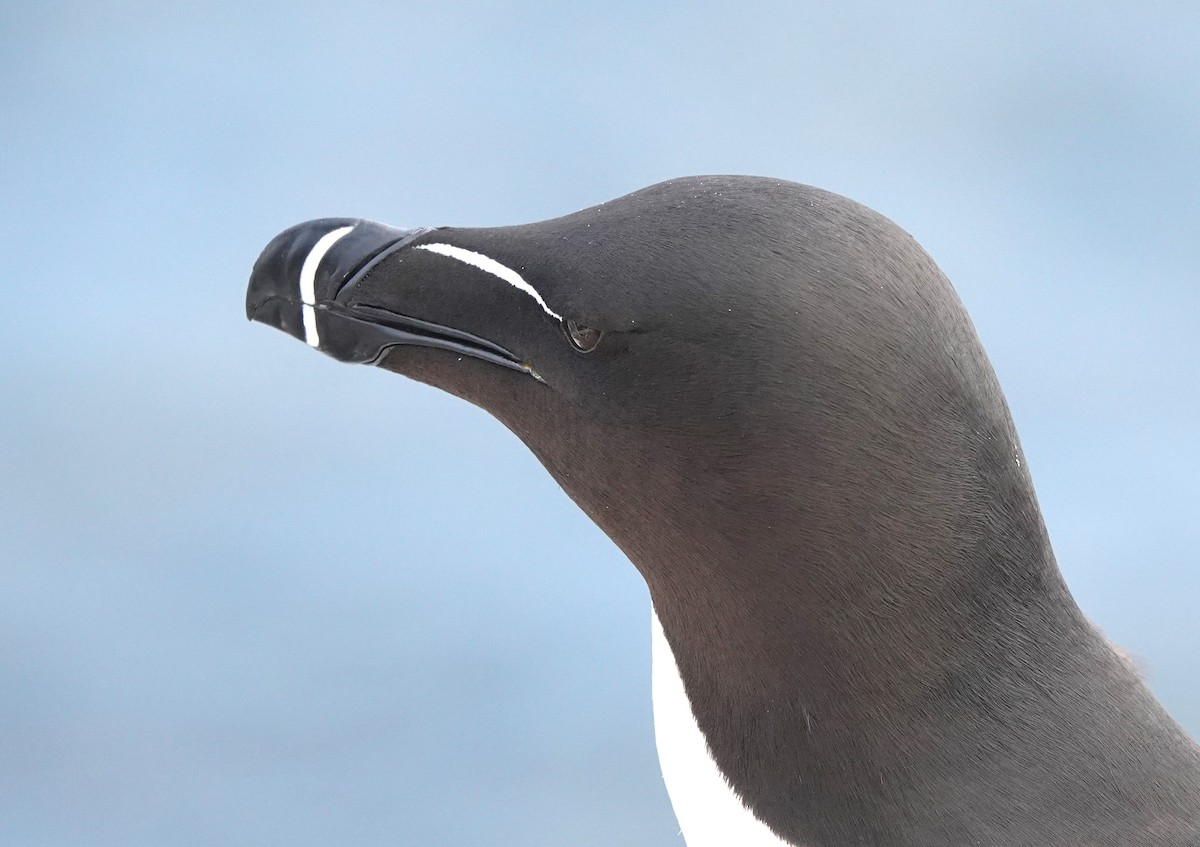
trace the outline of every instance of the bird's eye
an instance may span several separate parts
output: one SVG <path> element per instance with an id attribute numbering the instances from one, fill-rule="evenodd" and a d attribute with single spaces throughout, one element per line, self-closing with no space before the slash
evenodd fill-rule
<path id="1" fill-rule="evenodd" d="M 573 347 L 584 354 L 590 352 L 597 347 L 603 335 L 601 330 L 581 325 L 567 318 L 564 322 L 566 333 Z"/>

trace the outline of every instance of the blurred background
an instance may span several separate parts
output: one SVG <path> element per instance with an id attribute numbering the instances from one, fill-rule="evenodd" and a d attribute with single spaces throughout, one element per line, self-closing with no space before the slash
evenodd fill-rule
<path id="1" fill-rule="evenodd" d="M 676 175 L 719 172 L 759 173 L 814 184 L 862 200 L 913 232 L 957 284 L 1007 391 L 1061 565 L 1084 610 L 1143 663 L 1154 690 L 1193 734 L 1200 732 L 1200 423 L 1200 6 L 1194 3 L 748 3 L 205 3 L 114 2 L 0 3 L 0 263 L 6 275 L 0 325 L 0 843 L 7 845 L 666 845 L 682 843 L 657 768 L 649 707 L 648 595 L 633 568 L 561 492 L 516 439 L 478 409 L 378 369 L 342 366 L 243 316 L 244 284 L 257 253 L 280 229 L 314 216 L 364 216 L 400 225 L 497 225 L 554 217 Z"/>

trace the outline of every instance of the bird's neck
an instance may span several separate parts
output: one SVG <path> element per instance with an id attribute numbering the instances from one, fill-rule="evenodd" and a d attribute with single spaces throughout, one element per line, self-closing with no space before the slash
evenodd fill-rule
<path id="1" fill-rule="evenodd" d="M 962 586 L 942 586 L 949 595 L 925 597 L 921 606 L 821 609 L 809 599 L 789 605 L 785 591 L 770 597 L 739 597 L 720 585 L 708 599 L 700 592 L 656 596 L 654 683 L 656 734 L 667 785 L 690 847 L 727 844 L 778 845 L 941 845 L 1190 844 L 1200 837 L 1200 753 L 1141 684 L 1133 670 L 1083 618 L 1053 570 L 1054 582 L 1036 596 L 1013 598 L 1001 590 L 951 597 Z"/>

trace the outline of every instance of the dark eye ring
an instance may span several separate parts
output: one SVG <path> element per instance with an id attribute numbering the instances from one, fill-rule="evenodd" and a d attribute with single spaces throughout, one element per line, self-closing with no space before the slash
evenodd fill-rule
<path id="1" fill-rule="evenodd" d="M 564 325 L 565 331 L 573 347 L 580 352 L 587 353 L 593 351 L 599 344 L 603 335 L 603 331 L 590 327 L 581 325 L 570 319 L 564 319 Z"/>

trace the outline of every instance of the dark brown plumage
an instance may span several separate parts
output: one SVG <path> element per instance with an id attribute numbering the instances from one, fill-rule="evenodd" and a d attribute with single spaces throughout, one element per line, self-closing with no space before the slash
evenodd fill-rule
<path id="1" fill-rule="evenodd" d="M 646 579 L 696 716 L 720 768 L 759 818 L 795 845 L 911 845 L 915 847 L 1200 844 L 1200 752 L 1077 608 L 1058 571 L 1015 431 L 999 385 L 952 286 L 914 240 L 880 215 L 827 191 L 746 176 L 674 180 L 562 218 L 524 226 L 424 231 L 363 275 L 341 261 L 341 277 L 325 279 L 329 317 L 383 310 L 488 341 L 512 356 L 506 368 L 459 350 L 376 342 L 379 365 L 448 390 L 490 411 L 526 443 L 571 496 L 627 554 Z M 559 321 L 511 285 L 480 285 L 479 269 L 414 249 L 436 241 L 481 253 L 519 272 L 559 316 L 604 333 L 591 354 L 572 348 Z M 275 291 L 264 270 L 251 289 Z"/>

